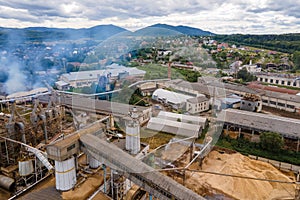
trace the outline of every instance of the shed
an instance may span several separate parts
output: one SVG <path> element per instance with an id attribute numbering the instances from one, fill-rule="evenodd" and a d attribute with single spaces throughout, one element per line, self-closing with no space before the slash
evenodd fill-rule
<path id="1" fill-rule="evenodd" d="M 157 117 L 152 117 L 149 121 L 147 127 L 147 128 L 152 130 L 164 132 L 173 134 L 186 137 L 198 137 L 201 127 L 200 125 L 191 124 L 178 121 L 171 120 L 159 118 Z"/>
<path id="2" fill-rule="evenodd" d="M 207 122 L 207 118 L 198 116 L 187 115 L 174 113 L 170 112 L 162 111 L 160 111 L 157 117 L 157 118 L 166 119 L 174 121 L 180 121 L 177 119 L 180 119 L 181 122 L 191 124 L 200 125 L 202 128 L 206 126 Z"/>

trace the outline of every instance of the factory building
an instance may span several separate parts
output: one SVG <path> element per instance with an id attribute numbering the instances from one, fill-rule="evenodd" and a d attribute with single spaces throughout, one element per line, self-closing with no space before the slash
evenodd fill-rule
<path id="1" fill-rule="evenodd" d="M 258 74 L 257 76 L 256 74 L 257 80 L 257 81 L 273 84 L 287 86 L 295 87 L 299 88 L 300 86 L 300 79 L 299 81 L 298 77 L 289 75 L 288 73 L 287 75 L 281 74 Z"/>
<path id="2" fill-rule="evenodd" d="M 199 137 L 201 133 L 203 128 L 205 128 L 205 127 L 207 123 L 207 119 L 203 117 L 194 116 L 179 114 L 169 112 L 161 111 L 160 112 L 157 116 L 158 117 L 152 117 L 149 121 L 147 127 L 149 129 L 161 132 L 164 132 L 186 137 Z"/>
<path id="3" fill-rule="evenodd" d="M 189 99 L 193 98 L 193 96 L 186 95 L 179 93 L 178 93 L 163 89 L 156 89 L 152 96 L 152 99 L 160 102 L 164 104 L 172 106 L 172 108 L 177 109 L 184 108 L 186 105 L 186 101 Z"/>
<path id="4" fill-rule="evenodd" d="M 196 125 L 200 125 L 203 129 L 207 124 L 207 118 L 198 116 L 187 115 L 174 113 L 172 112 L 160 111 L 158 115 L 157 116 L 158 118 L 171 120 L 176 121 L 180 121 L 184 123 L 194 124 Z"/>
<path id="5" fill-rule="evenodd" d="M 131 76 L 141 78 L 145 75 L 146 71 L 140 70 L 134 67 L 131 68 L 123 66 L 120 66 L 116 64 L 114 64 L 109 66 L 105 69 L 100 70 L 84 71 L 66 73 L 61 75 L 59 79 L 70 85 L 70 87 L 76 88 L 85 87 L 91 86 L 93 83 L 97 83 L 99 81 L 99 77 L 103 76 L 107 77 L 107 75 L 109 75 L 114 79 L 120 79 L 128 77 L 126 76 Z"/>
<path id="6" fill-rule="evenodd" d="M 148 129 L 153 130 L 160 132 L 164 132 L 173 134 L 186 137 L 195 137 L 195 138 L 199 137 L 200 134 L 199 134 L 201 127 L 200 125 L 197 125 L 185 123 L 179 121 L 175 121 L 171 120 L 158 118 L 156 117 L 152 117 L 149 121 L 147 127 Z"/>
<path id="7" fill-rule="evenodd" d="M 242 132 L 246 132 L 250 133 L 252 141 L 259 138 L 259 133 L 268 131 L 278 133 L 282 135 L 282 137 L 286 138 L 294 142 L 289 146 L 294 146 L 293 149 L 299 151 L 300 145 L 300 136 L 299 132 L 300 126 L 300 120 L 283 117 L 274 115 L 258 113 L 235 109 L 227 109 L 222 111 L 218 117 L 222 121 L 223 121 L 226 129 L 238 130 L 238 137 L 240 137 Z"/>

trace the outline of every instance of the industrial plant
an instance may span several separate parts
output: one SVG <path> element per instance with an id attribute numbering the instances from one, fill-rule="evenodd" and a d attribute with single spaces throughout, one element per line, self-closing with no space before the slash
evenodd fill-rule
<path id="1" fill-rule="evenodd" d="M 171 161 L 171 150 L 178 147 L 182 149 L 178 158 L 188 153 L 191 162 L 200 162 L 200 154 L 194 155 L 195 147 L 194 142 L 199 136 L 205 124 L 205 120 L 195 117 L 183 118 L 183 121 L 194 120 L 196 124 L 192 128 L 186 125 L 187 129 L 181 129 L 179 123 L 177 132 L 187 132 L 168 144 L 168 148 L 162 146 L 160 151 L 164 156 L 159 155 L 154 151 L 150 154 L 149 144 L 141 142 L 142 127 L 152 118 L 152 108 L 129 105 L 84 97 L 76 97 L 50 90 L 46 92 L 41 89 L 38 93 L 29 92 L 21 94 L 10 95 L 7 99 L 1 101 L 1 147 L 0 152 L 1 168 L 0 183 L 2 195 L 10 199 L 21 198 L 39 198 L 43 195 L 54 195 L 52 199 L 63 198 L 68 193 L 73 192 L 73 196 L 79 195 L 78 199 L 92 198 L 99 195 L 109 199 L 138 199 L 142 198 L 169 199 L 201 199 L 202 197 L 159 171 L 175 160 Z M 92 179 L 99 176 L 101 174 L 96 187 L 91 187 L 84 192 L 80 192 L 80 188 L 85 186 Z M 162 112 L 157 118 L 176 121 L 180 115 L 176 116 Z M 55 178 L 54 191 L 39 187 L 45 183 L 51 183 Z M 202 151 L 209 149 L 211 140 L 208 140 Z M 149 130 L 156 130 L 151 128 L 149 123 Z M 138 188 L 133 191 L 134 186 Z"/>

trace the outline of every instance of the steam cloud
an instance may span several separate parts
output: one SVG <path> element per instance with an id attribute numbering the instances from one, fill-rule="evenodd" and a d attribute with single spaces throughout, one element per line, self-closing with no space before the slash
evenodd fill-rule
<path id="1" fill-rule="evenodd" d="M 0 92 L 3 93 L 10 94 L 16 92 L 27 90 L 27 79 L 22 69 L 22 65 L 13 59 L 10 59 L 6 57 L 2 56 L 1 55 L 0 72 L 0 83 L 2 83 L 2 88 L 0 88 Z"/>

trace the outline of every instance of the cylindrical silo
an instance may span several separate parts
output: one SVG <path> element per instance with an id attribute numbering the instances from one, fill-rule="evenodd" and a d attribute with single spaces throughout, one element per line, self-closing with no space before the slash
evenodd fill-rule
<path id="1" fill-rule="evenodd" d="M 138 112 L 135 106 L 130 113 L 130 119 L 126 121 L 126 147 L 125 145 L 126 150 L 130 152 L 132 154 L 137 154 L 140 150 L 140 131 L 139 116 Z"/>
<path id="2" fill-rule="evenodd" d="M 23 161 L 20 161 L 18 162 L 19 166 L 19 175 L 22 176 L 27 176 L 33 173 L 34 171 L 32 160 L 27 160 Z"/>
<path id="3" fill-rule="evenodd" d="M 75 161 L 74 157 L 64 161 L 55 161 L 55 171 L 56 185 L 56 189 L 62 191 L 66 191 L 72 189 L 75 185 L 77 180 L 76 179 Z"/>
<path id="4" fill-rule="evenodd" d="M 89 167 L 93 169 L 99 168 L 98 167 L 102 164 L 92 156 L 91 155 L 87 155 L 88 161 L 89 163 Z"/>

